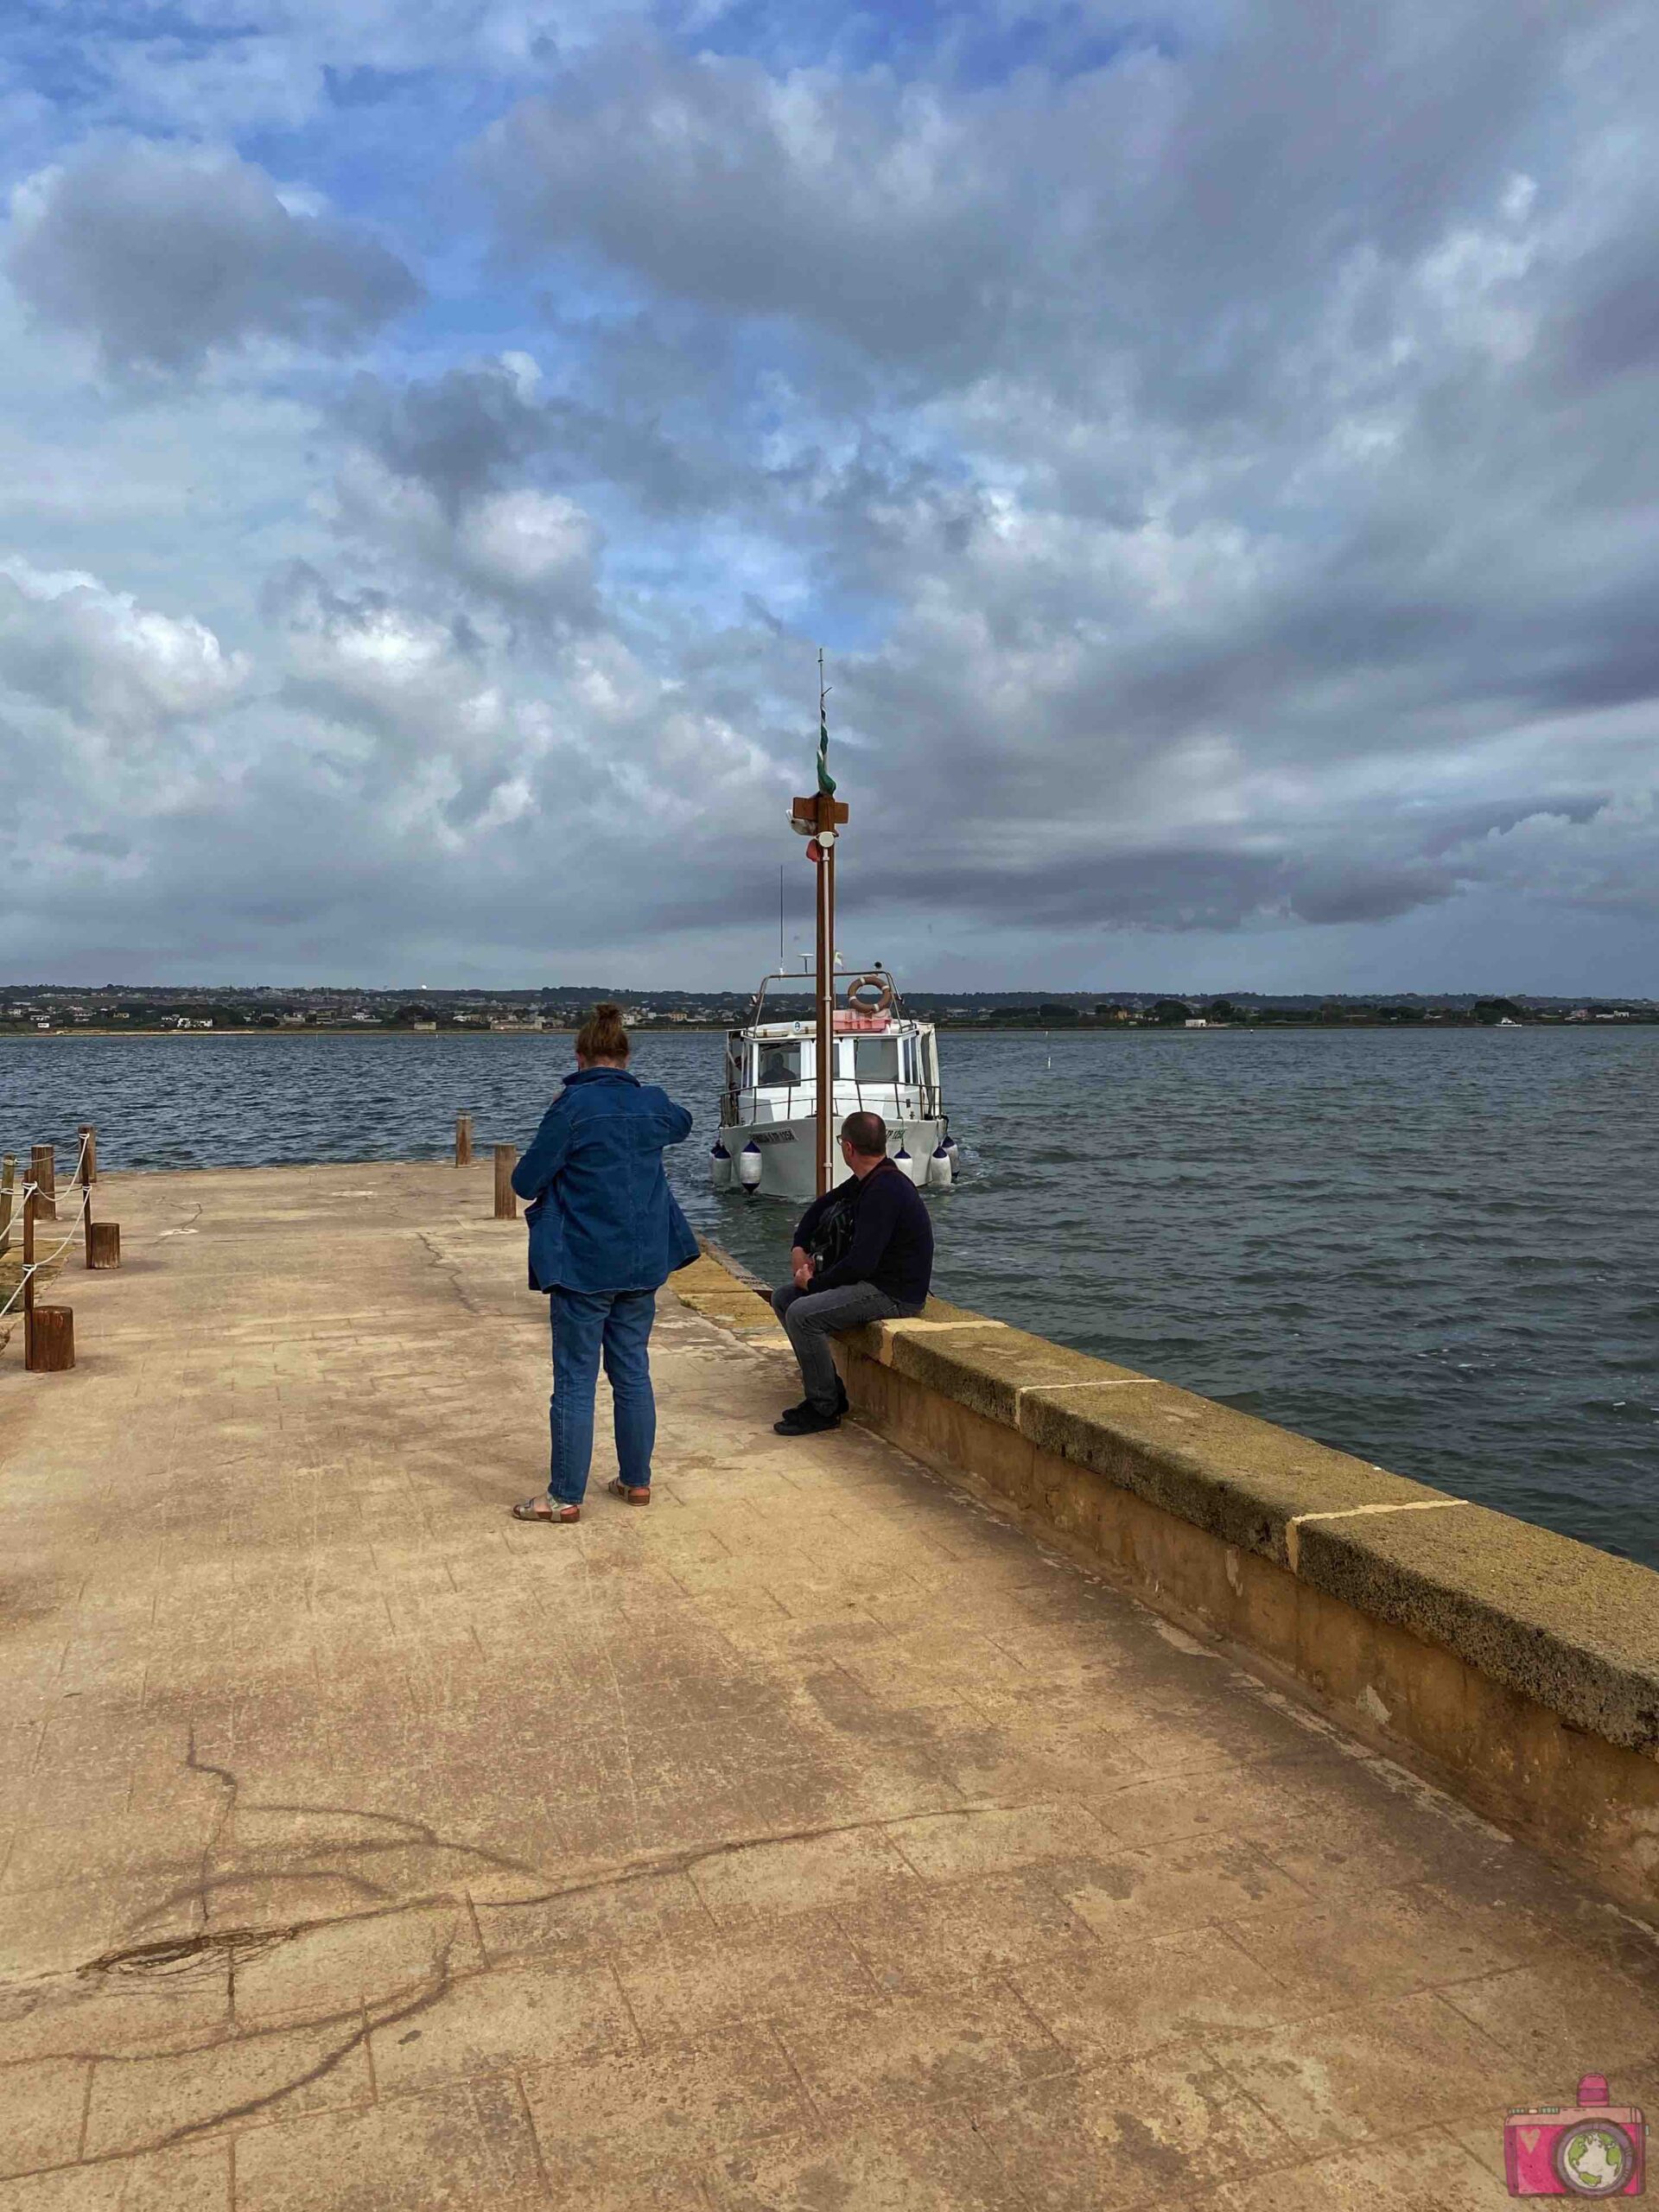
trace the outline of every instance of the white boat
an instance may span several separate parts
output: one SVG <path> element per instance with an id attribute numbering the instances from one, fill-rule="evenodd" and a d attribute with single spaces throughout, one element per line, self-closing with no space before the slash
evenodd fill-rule
<path id="1" fill-rule="evenodd" d="M 766 1019 L 768 987 L 810 982 L 811 978 L 778 971 L 762 979 L 747 1025 L 728 1033 L 718 1136 L 710 1158 L 713 1186 L 805 1203 L 815 1195 L 817 1084 L 816 1022 L 811 1019 Z M 835 1127 L 855 1110 L 874 1111 L 887 1123 L 891 1156 L 919 1186 L 944 1187 L 953 1179 L 957 1152 L 943 1104 L 935 1027 L 906 1013 L 890 973 L 878 969 L 852 977 L 844 1006 L 836 1010 L 831 1099 Z M 836 1184 L 849 1175 L 836 1147 L 833 1163 Z"/>

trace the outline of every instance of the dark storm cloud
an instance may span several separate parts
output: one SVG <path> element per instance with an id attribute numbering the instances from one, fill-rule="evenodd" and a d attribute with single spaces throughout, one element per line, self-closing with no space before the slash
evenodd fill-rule
<path id="1" fill-rule="evenodd" d="M 331 349 L 345 346 L 414 303 L 420 289 L 405 264 L 386 247 L 347 225 L 289 209 L 265 174 L 230 153 L 198 154 L 176 146 L 132 142 L 104 144 L 37 180 L 23 198 L 7 256 L 8 270 L 19 292 L 44 321 L 95 338 L 106 361 L 118 367 L 178 372 L 197 367 L 209 353 L 263 336 Z"/>
<path id="2" fill-rule="evenodd" d="M 784 79 L 742 56 L 686 55 L 636 35 L 583 57 L 489 133 L 478 160 L 512 246 L 525 254 L 574 246 L 594 251 L 664 293 L 745 316 L 785 316 L 845 339 L 874 359 L 975 375 L 1000 357 L 1083 370 L 1102 346 L 1128 349 L 1144 407 L 1202 419 L 1249 402 L 1300 403 L 1287 379 L 1287 314 L 1304 310 L 1357 248 L 1389 270 L 1424 251 L 1453 210 L 1496 194 L 1535 130 L 1560 65 L 1560 10 L 1540 0 L 1495 12 L 1478 0 L 1334 10 L 1319 0 L 1255 0 L 1224 31 L 1200 23 L 1173 50 L 1128 41 L 1099 69 L 1054 79 L 1035 71 L 973 94 L 873 70 L 859 77 L 805 68 Z M 1359 305 L 1387 338 L 1385 302 Z"/>
<path id="3" fill-rule="evenodd" d="M 735 455 L 719 427 L 704 422 L 673 435 L 663 427 L 659 410 L 667 395 L 655 390 L 631 397 L 594 363 L 587 373 L 596 397 L 542 390 L 523 368 L 499 360 L 448 370 L 437 377 L 396 378 L 366 372 L 354 378 L 340 410 L 342 426 L 395 475 L 426 486 L 454 515 L 465 501 L 508 481 L 536 480 L 564 487 L 602 484 L 652 515 L 690 515 L 753 502 L 765 474 Z"/>
<path id="4" fill-rule="evenodd" d="M 1659 189 L 1650 194 L 1646 224 L 1638 234 L 1619 237 L 1587 258 L 1582 269 L 1578 298 L 1564 308 L 1557 326 L 1547 334 L 1543 357 L 1567 389 L 1636 373 L 1651 372 L 1659 364 Z"/>
<path id="5" fill-rule="evenodd" d="M 397 384 L 365 372 L 353 379 L 341 411 L 344 423 L 393 474 L 427 484 L 452 514 L 464 498 L 490 487 L 547 446 L 553 431 L 548 412 L 509 367 L 497 362 Z"/>
<path id="6" fill-rule="evenodd" d="M 747 315 L 804 314 L 877 353 L 914 343 L 930 351 L 969 340 L 1006 281 L 1007 226 L 994 220 L 997 188 L 983 166 L 949 163 L 943 172 L 903 160 L 904 117 L 896 87 L 805 84 L 792 107 L 764 67 L 746 60 L 683 59 L 641 37 L 607 48 L 566 74 L 552 98 L 523 104 L 486 139 L 479 163 L 518 243 L 530 250 L 569 245 L 593 248 L 670 294 Z"/>

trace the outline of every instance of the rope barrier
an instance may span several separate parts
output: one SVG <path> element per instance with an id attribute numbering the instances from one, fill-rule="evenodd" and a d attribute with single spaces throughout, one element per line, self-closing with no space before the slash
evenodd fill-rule
<path id="1" fill-rule="evenodd" d="M 62 1238 L 43 1259 L 38 1259 L 34 1264 L 36 1271 L 60 1255 L 73 1240 L 73 1231 L 86 1212 L 91 1195 L 89 1186 L 83 1186 L 81 1202 L 69 1225 L 70 1234 Z"/>
<path id="2" fill-rule="evenodd" d="M 52 1144 L 33 1146 L 29 1177 L 19 1184 L 15 1179 L 13 1156 L 8 1154 L 0 1181 L 0 1260 L 10 1252 L 13 1230 L 21 1212 L 22 1248 L 16 1281 L 0 1306 L 0 1322 L 22 1309 L 26 1365 L 35 1372 L 60 1372 L 73 1367 L 73 1309 L 66 1305 L 40 1306 L 36 1301 L 37 1284 L 51 1274 L 79 1235 L 84 1239 L 88 1269 L 119 1267 L 118 1224 L 96 1222 L 92 1205 L 92 1185 L 97 1176 L 96 1125 L 83 1122 L 67 1175 L 79 1188 L 79 1199 L 67 1222 L 60 1222 L 55 1206 L 61 1183 Z M 37 1229 L 43 1220 L 52 1223 L 56 1236 L 48 1249 L 36 1249 Z"/>
<path id="3" fill-rule="evenodd" d="M 3 1305 L 0 1305 L 0 1319 L 3 1319 L 22 1297 L 31 1277 L 39 1273 L 43 1262 L 38 1260 L 21 1268 L 18 1281 L 15 1289 Z M 21 1210 L 31 1195 L 38 1194 L 40 1187 L 38 1184 L 31 1182 L 14 1190 L 13 1195 L 16 1205 Z"/>

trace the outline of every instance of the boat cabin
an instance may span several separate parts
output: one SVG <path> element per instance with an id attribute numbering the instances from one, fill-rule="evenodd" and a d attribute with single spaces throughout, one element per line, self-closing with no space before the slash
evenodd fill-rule
<path id="1" fill-rule="evenodd" d="M 835 1041 L 834 1083 L 836 1110 L 844 1114 L 867 1106 L 891 1121 L 895 1107 L 923 1116 L 935 1112 L 939 1084 L 937 1041 L 931 1026 L 906 1020 L 893 1022 L 884 1034 L 838 1035 Z M 725 1086 L 730 1121 L 751 1118 L 737 1106 L 753 1102 L 755 1118 L 782 1120 L 816 1109 L 817 1039 L 813 1024 L 771 1024 L 728 1034 Z"/>

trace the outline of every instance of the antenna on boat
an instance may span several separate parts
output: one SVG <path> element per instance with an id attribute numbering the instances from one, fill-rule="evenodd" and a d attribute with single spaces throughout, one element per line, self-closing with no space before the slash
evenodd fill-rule
<path id="1" fill-rule="evenodd" d="M 828 769 L 827 684 L 824 680 L 824 654 L 821 646 L 818 654 L 820 686 L 816 791 L 791 801 L 791 827 L 809 839 L 808 854 L 817 868 L 816 1078 L 816 1188 L 820 1196 L 830 1189 L 833 1179 L 832 1137 L 834 1109 L 835 874 L 838 831 L 849 818 L 849 808 L 836 798 L 836 785 Z"/>
<path id="2" fill-rule="evenodd" d="M 779 967 L 781 973 L 784 967 L 785 950 L 785 865 L 779 864 Z"/>

